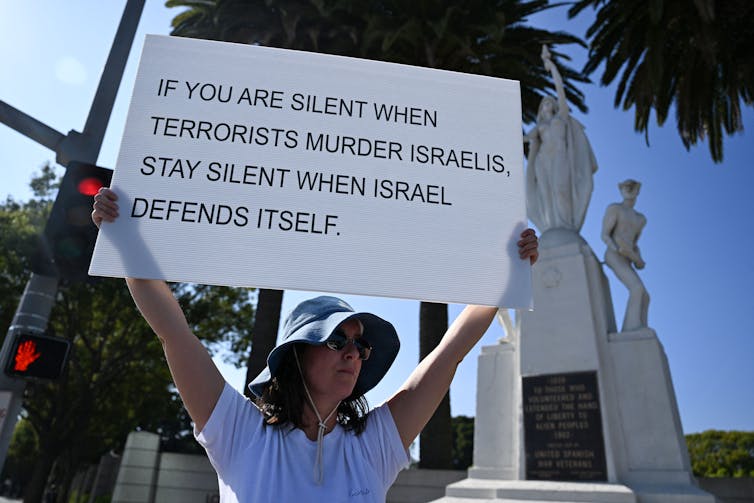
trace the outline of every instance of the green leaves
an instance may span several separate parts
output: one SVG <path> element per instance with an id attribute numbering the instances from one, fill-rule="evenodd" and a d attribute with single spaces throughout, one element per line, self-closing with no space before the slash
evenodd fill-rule
<path id="1" fill-rule="evenodd" d="M 458 470 L 465 470 L 472 465 L 473 459 L 474 431 L 474 417 L 460 416 L 456 416 L 451 419 L 453 434 L 453 444 L 452 457 L 453 469 Z"/>
<path id="2" fill-rule="evenodd" d="M 254 306 L 256 299 L 256 290 L 245 288 L 235 288 L 200 285 L 174 284 L 172 288 L 184 312 L 192 330 L 212 351 L 219 346 L 230 349 L 230 362 L 239 368 L 245 364 L 251 350 L 252 330 L 255 313 Z"/>
<path id="3" fill-rule="evenodd" d="M 604 64 L 601 85 L 608 85 L 618 78 L 614 106 L 635 110 L 635 130 L 647 133 L 652 111 L 661 126 L 674 109 L 678 132 L 686 149 L 707 138 L 712 159 L 719 163 L 723 157 L 723 137 L 743 130 L 740 106 L 753 104 L 754 76 L 752 53 L 754 49 L 754 4 L 748 0 L 652 0 L 644 2 L 629 0 L 579 0 L 568 11 L 573 17 L 589 6 L 597 10 L 595 20 L 586 33 L 590 40 L 589 57 L 583 71 L 589 75 Z"/>
<path id="4" fill-rule="evenodd" d="M 709 430 L 704 432 L 686 435 L 686 440 L 693 472 L 696 477 L 754 477 L 754 432 Z"/>
<path id="5" fill-rule="evenodd" d="M 31 381 L 27 383 L 24 405 L 27 421 L 24 426 L 33 428 L 40 452 L 51 454 L 57 460 L 55 478 L 64 482 L 84 463 L 96 462 L 101 455 L 111 449 L 119 450 L 128 433 L 136 428 L 159 432 L 172 449 L 195 446 L 188 417 L 176 395 L 160 343 L 134 305 L 124 281 L 119 279 L 101 279 L 91 284 L 61 285 L 47 326 L 49 331 L 72 342 L 69 364 L 58 381 Z M 0 307 L 0 318 L 5 328 L 9 326 L 25 284 L 29 277 L 29 257 L 36 247 L 36 236 L 42 232 L 56 178 L 44 169 L 42 175 L 33 181 L 38 198 L 25 202 L 8 201 L 0 204 Z M 248 355 L 254 311 L 254 294 L 253 290 L 179 284 L 172 287 L 193 323 L 192 328 L 210 349 L 220 344 L 229 345 L 238 357 L 237 364 Z"/>
<path id="6" fill-rule="evenodd" d="M 190 8 L 173 19 L 173 35 L 258 44 L 400 63 L 519 80 L 522 86 L 523 118 L 525 122 L 533 122 L 542 95 L 555 89 L 539 57 L 542 44 L 561 45 L 584 44 L 579 38 L 561 31 L 551 32 L 526 25 L 528 17 L 551 7 L 546 0 L 483 0 L 461 1 L 418 0 L 409 2 L 398 0 L 219 0 L 204 2 L 169 0 L 168 6 Z M 564 65 L 559 67 L 564 78 L 568 99 L 582 111 L 586 110 L 582 94 L 572 83 L 589 81 L 579 72 Z M 560 55 L 559 61 L 568 61 Z"/>

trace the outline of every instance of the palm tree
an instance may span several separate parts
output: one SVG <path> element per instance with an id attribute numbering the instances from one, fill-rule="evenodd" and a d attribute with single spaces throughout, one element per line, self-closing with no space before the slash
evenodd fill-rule
<path id="1" fill-rule="evenodd" d="M 527 124 L 535 121 L 538 104 L 547 90 L 555 91 L 549 73 L 541 66 L 541 44 L 557 45 L 584 44 L 579 38 L 562 31 L 551 32 L 526 25 L 528 17 L 558 5 L 548 5 L 548 0 L 414 0 L 410 3 L 399 0 L 167 0 L 167 7 L 189 7 L 172 20 L 172 35 L 270 46 L 356 57 L 507 78 L 521 81 L 523 119 Z M 570 102 L 582 112 L 586 111 L 582 94 L 573 82 L 589 82 L 582 74 L 566 66 L 559 66 Z M 569 57 L 555 50 L 553 60 L 568 61 Z"/>
<path id="2" fill-rule="evenodd" d="M 749 0 L 663 0 L 644 2 L 629 0 L 578 0 L 568 12 L 573 17 L 590 6 L 597 11 L 595 20 L 586 32 L 590 42 L 589 57 L 583 72 L 590 74 L 604 64 L 601 85 L 609 85 L 619 76 L 614 105 L 626 109 L 635 108 L 635 130 L 647 134 L 650 115 L 654 109 L 658 125 L 665 123 L 671 108 L 675 108 L 677 128 L 686 149 L 707 137 L 711 156 L 716 163 L 722 161 L 724 132 L 729 135 L 742 130 L 741 103 L 752 105 L 754 96 L 754 3 Z"/>
<path id="3" fill-rule="evenodd" d="M 450 395 L 448 390 L 430 421 L 420 433 L 419 444 L 420 453 L 419 467 L 427 469 L 453 469 L 452 456 L 453 436 L 450 405 Z M 420 346 L 420 360 L 427 356 L 437 345 L 447 329 L 448 325 L 448 314 L 447 305 L 438 303 L 420 302 L 420 328 L 419 332 Z"/>
<path id="4" fill-rule="evenodd" d="M 278 332 L 283 294 L 283 290 L 265 289 L 259 289 L 256 310 L 252 330 L 252 349 L 249 356 L 245 381 L 248 385 L 266 366 L 266 358 L 275 346 Z M 248 387 L 244 387 L 245 395 L 251 397 L 251 392 Z"/>
<path id="5" fill-rule="evenodd" d="M 313 51 L 514 79 L 521 82 L 523 118 L 526 123 L 535 121 L 538 104 L 546 91 L 554 88 L 547 71 L 542 67 L 540 55 L 542 44 L 556 45 L 585 44 L 578 38 L 562 31 L 554 32 L 534 28 L 526 24 L 528 17 L 551 7 L 546 0 L 413 0 L 409 2 L 401 0 L 167 0 L 168 7 L 190 7 L 173 20 L 173 35 L 213 39 Z M 421 442 L 420 467 L 451 468 L 452 436 L 449 399 L 448 394 L 425 429 L 422 438 L 432 437 Z M 447 305 L 423 302 L 420 307 L 420 358 L 426 356 L 438 343 L 447 328 Z M 579 110 L 586 111 L 583 95 L 572 83 L 588 81 L 581 74 L 566 66 L 560 66 L 568 98 Z M 257 320 L 267 319 L 275 314 L 262 308 L 260 291 L 260 305 L 257 309 Z M 254 339 L 265 337 L 255 326 Z M 569 59 L 553 49 L 561 61 Z"/>

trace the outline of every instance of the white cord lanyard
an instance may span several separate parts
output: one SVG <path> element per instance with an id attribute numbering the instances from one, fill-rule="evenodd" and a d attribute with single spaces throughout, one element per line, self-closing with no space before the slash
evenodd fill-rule
<path id="1" fill-rule="evenodd" d="M 294 347 L 294 356 L 302 381 L 306 395 L 313 410 L 318 420 L 317 446 L 317 450 L 314 467 L 314 477 L 317 484 L 322 485 L 324 473 L 323 466 L 323 437 L 327 427 L 326 423 L 338 409 L 340 401 L 324 420 L 321 417 L 308 389 L 301 367 L 295 345 Z"/>

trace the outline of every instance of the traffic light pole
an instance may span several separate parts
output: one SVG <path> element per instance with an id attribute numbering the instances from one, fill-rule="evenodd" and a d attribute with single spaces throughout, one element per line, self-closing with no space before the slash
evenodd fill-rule
<path id="1" fill-rule="evenodd" d="M 57 278 L 32 273 L 24 291 L 10 327 L 0 350 L 0 361 L 5 362 L 11 355 L 14 337 L 17 332 L 28 331 L 43 333 L 46 328 L 50 312 L 55 301 L 58 282 Z M 0 371 L 0 418 L 0 468 L 4 465 L 6 455 L 13 431 L 22 407 L 23 392 L 26 384 L 25 380 L 11 377 Z"/>
<path id="2" fill-rule="evenodd" d="M 71 130 L 66 136 L 0 100 L 0 122 L 56 152 L 56 163 L 66 166 L 72 161 L 80 161 L 95 164 L 100 151 L 106 129 L 143 8 L 146 0 L 128 0 L 119 25 L 82 133 Z M 18 330 L 44 332 L 56 297 L 58 282 L 57 278 L 32 273 L 21 298 L 13 320 L 0 351 L 1 362 L 5 362 L 10 355 L 12 342 Z M 22 407 L 23 393 L 27 382 L 23 379 L 10 377 L 0 371 L 0 471 L 4 464 L 9 444 Z"/>

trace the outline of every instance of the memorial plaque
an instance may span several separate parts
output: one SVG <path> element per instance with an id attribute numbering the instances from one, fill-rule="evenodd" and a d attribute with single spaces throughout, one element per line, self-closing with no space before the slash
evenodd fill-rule
<path id="1" fill-rule="evenodd" d="M 607 474 L 603 432 L 596 371 L 522 377 L 525 449 L 526 459 L 526 480 L 586 481 L 607 481 Z"/>

